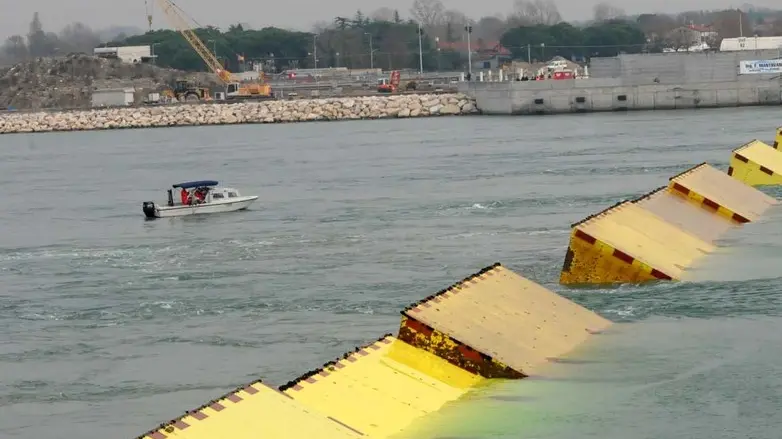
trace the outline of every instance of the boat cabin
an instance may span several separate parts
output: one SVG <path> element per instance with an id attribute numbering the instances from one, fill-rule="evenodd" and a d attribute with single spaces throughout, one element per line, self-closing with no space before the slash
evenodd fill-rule
<path id="1" fill-rule="evenodd" d="M 207 202 L 219 201 L 228 200 L 232 198 L 237 198 L 241 196 L 237 190 L 233 188 L 226 188 L 213 188 L 207 192 L 206 201 Z"/>
<path id="2" fill-rule="evenodd" d="M 182 183 L 173 185 L 168 191 L 168 206 L 175 206 L 173 190 L 179 188 L 181 195 L 180 204 L 204 204 L 226 202 L 230 202 L 232 198 L 237 198 L 241 196 L 237 189 L 225 187 L 217 187 L 218 182 L 211 180 L 202 180 Z"/>

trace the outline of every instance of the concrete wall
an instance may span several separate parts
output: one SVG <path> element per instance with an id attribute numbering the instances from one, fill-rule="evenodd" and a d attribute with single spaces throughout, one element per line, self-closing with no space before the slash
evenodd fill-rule
<path id="1" fill-rule="evenodd" d="M 755 60 L 772 59 L 778 56 L 778 51 L 754 51 L 750 52 L 704 53 L 677 53 L 622 55 L 610 58 L 593 58 L 590 63 L 590 76 L 594 78 L 621 78 L 624 85 L 631 85 L 649 83 L 655 81 L 661 84 L 676 84 L 696 82 L 716 82 L 733 81 L 737 79 L 739 62 L 745 60 Z"/>
<path id="2" fill-rule="evenodd" d="M 579 112 L 699 108 L 782 104 L 782 77 L 778 75 L 738 75 L 738 60 L 769 59 L 770 53 L 731 53 L 697 54 L 624 55 L 614 58 L 593 59 L 590 79 L 499 82 L 471 82 L 461 84 L 460 90 L 476 99 L 478 106 L 484 114 L 545 114 Z"/>

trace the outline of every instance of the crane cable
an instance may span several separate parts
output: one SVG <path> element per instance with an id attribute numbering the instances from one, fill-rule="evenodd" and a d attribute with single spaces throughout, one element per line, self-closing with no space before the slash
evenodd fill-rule
<path id="1" fill-rule="evenodd" d="M 195 28 L 207 29 L 207 27 L 200 24 L 196 19 L 191 16 L 174 1 L 172 0 L 168 0 L 173 6 L 180 14 L 188 19 L 197 26 Z M 224 47 L 228 46 L 228 51 L 234 55 L 238 59 L 240 55 L 231 48 L 224 42 Z M 216 37 L 214 41 L 219 41 Z"/>

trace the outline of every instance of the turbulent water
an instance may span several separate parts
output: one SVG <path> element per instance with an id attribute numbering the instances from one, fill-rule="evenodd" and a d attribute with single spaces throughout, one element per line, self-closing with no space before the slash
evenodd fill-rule
<path id="1" fill-rule="evenodd" d="M 778 288 L 782 258 L 781 215 L 776 212 L 728 237 L 729 249 L 708 259 L 693 282 L 573 291 L 557 286 L 570 224 L 617 202 L 666 184 L 668 177 L 703 161 L 725 166 L 731 149 L 753 139 L 770 140 L 782 119 L 779 109 L 762 108 L 541 117 L 482 117 L 218 127 L 0 136 L 0 181 L 3 189 L 0 228 L 0 438 L 130 438 L 257 377 L 277 385 L 398 327 L 399 309 L 497 261 L 621 323 L 573 356 L 579 361 L 555 366 L 550 380 L 526 380 L 475 393 L 475 405 L 455 404 L 417 427 L 418 437 L 546 439 L 589 438 L 778 438 L 782 429 L 782 305 Z M 167 186 L 188 179 L 215 179 L 261 198 L 249 211 L 214 216 L 146 221 L 141 212 L 142 200 L 164 201 Z"/>

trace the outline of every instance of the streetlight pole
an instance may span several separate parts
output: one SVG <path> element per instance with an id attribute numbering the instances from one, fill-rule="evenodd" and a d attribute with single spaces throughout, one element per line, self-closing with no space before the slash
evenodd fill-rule
<path id="1" fill-rule="evenodd" d="M 318 36 L 316 33 L 313 37 L 313 54 L 314 68 L 316 69 L 318 68 L 317 49 L 317 40 Z"/>
<path id="2" fill-rule="evenodd" d="M 155 50 L 155 46 L 160 44 L 159 42 L 155 42 L 151 44 L 151 54 L 153 65 L 156 65 L 156 59 Z"/>
<path id="3" fill-rule="evenodd" d="M 464 27 L 467 34 L 467 39 L 468 59 L 468 73 L 471 77 L 472 75 L 471 50 L 471 35 L 473 28 L 470 24 Z"/>
<path id="4" fill-rule="evenodd" d="M 439 37 L 435 37 L 435 42 L 437 54 L 437 71 L 439 72 L 441 69 L 440 56 Z"/>
<path id="5" fill-rule="evenodd" d="M 369 37 L 370 57 L 370 69 L 374 69 L 374 56 L 373 41 L 372 34 L 365 32 L 364 34 L 368 36 Z"/>
<path id="6" fill-rule="evenodd" d="M 423 65 L 422 44 L 422 31 L 421 24 L 422 23 L 418 22 L 418 33 L 419 55 L 419 72 L 422 76 L 423 74 Z"/>

